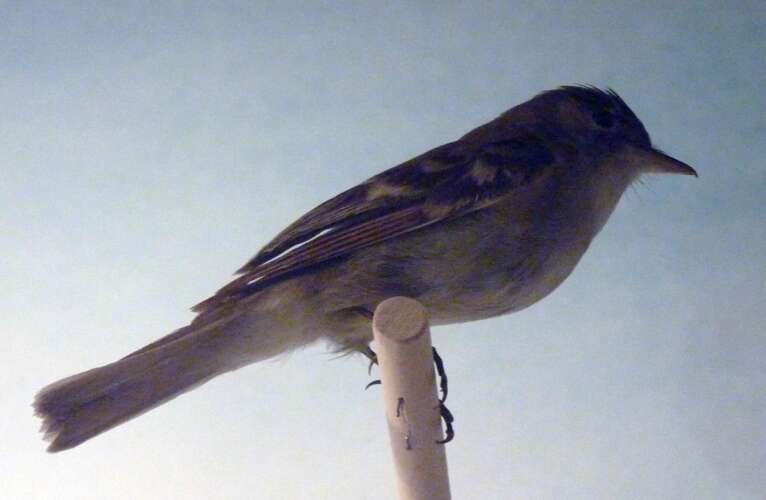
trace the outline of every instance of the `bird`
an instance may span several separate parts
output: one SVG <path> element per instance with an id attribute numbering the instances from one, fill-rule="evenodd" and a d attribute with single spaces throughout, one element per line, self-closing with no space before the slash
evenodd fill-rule
<path id="1" fill-rule="evenodd" d="M 370 354 L 372 310 L 387 297 L 400 296 L 415 298 L 425 306 L 432 326 L 468 322 L 516 312 L 544 299 L 570 275 L 628 187 L 644 174 L 661 173 L 698 176 L 693 168 L 655 148 L 642 122 L 614 90 L 587 85 L 567 85 L 544 91 L 458 138 L 380 173 L 313 208 L 281 232 L 238 271 L 232 281 L 192 309 L 197 314 L 189 324 L 116 361 L 54 382 L 38 392 L 32 403 L 51 453 L 72 448 L 218 376 L 323 339 L 340 353 Z"/>

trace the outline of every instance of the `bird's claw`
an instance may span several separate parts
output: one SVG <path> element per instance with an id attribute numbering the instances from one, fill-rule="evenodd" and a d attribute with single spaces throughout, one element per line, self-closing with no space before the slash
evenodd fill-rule
<path id="1" fill-rule="evenodd" d="M 442 395 L 439 399 L 442 404 L 446 401 L 448 393 L 448 381 L 446 373 L 444 367 L 443 361 L 441 357 L 438 353 L 435 347 L 432 347 L 432 351 L 435 368 L 440 380 L 439 381 L 439 385 Z"/>
<path id="2" fill-rule="evenodd" d="M 455 434 L 453 426 L 454 417 L 448 408 L 440 401 L 439 408 L 440 415 L 445 424 L 445 435 L 444 439 L 435 441 L 438 444 L 445 444 L 453 440 Z"/>
<path id="3" fill-rule="evenodd" d="M 450 410 L 444 404 L 447 398 L 448 392 L 448 381 L 444 366 L 443 360 L 435 348 L 432 348 L 433 359 L 436 372 L 439 378 L 439 386 L 442 396 L 438 398 L 439 402 L 439 413 L 441 418 L 444 422 L 445 430 L 445 438 L 437 441 L 438 444 L 445 444 L 453 440 L 455 434 L 453 425 L 454 421 L 454 417 Z M 368 346 L 362 353 L 370 360 L 368 373 L 371 373 L 373 365 L 377 364 L 377 354 Z M 381 385 L 381 380 L 377 379 L 372 381 L 365 386 L 365 390 L 375 385 Z"/>
<path id="4" fill-rule="evenodd" d="M 445 425 L 445 438 L 436 442 L 439 444 L 445 444 L 453 440 L 455 434 L 453 426 L 454 417 L 449 409 L 444 404 L 448 395 L 448 381 L 443 361 L 436 348 L 432 348 L 433 359 L 437 375 L 439 376 L 439 385 L 441 393 L 439 400 L 439 413 Z"/>
<path id="5" fill-rule="evenodd" d="M 365 386 L 364 390 L 366 390 L 375 385 L 379 385 L 381 384 L 381 380 L 379 379 L 377 379 L 370 382 Z"/>

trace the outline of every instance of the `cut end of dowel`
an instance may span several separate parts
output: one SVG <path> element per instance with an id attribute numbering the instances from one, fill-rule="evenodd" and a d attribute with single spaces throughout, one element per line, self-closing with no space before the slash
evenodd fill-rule
<path id="1" fill-rule="evenodd" d="M 393 297 L 381 302 L 376 308 L 373 319 L 373 328 L 384 337 L 400 342 L 408 342 L 417 339 L 427 331 L 428 323 L 428 318 L 426 310 L 418 301 L 405 297 Z"/>

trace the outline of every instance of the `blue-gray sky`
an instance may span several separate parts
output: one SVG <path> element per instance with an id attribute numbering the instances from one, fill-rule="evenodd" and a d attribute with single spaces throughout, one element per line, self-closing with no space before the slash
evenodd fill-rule
<path id="1" fill-rule="evenodd" d="M 0 146 L 1 310 L 8 347 L 0 353 L 0 430 L 3 497 L 28 499 L 393 498 L 393 479 L 379 393 L 361 390 L 368 380 L 362 359 L 334 359 L 319 345 L 227 375 L 74 450 L 56 455 L 45 454 L 29 404 L 35 392 L 50 381 L 115 359 L 190 320 L 189 306 L 204 298 L 284 226 L 320 202 L 375 173 L 458 136 L 544 89 L 579 81 L 615 88 L 635 110 L 659 147 L 696 167 L 701 178 L 650 177 L 628 193 L 571 278 L 547 300 L 513 316 L 434 330 L 434 339 L 447 363 L 458 436 L 447 450 L 455 499 L 758 499 L 766 488 L 766 295 L 765 146 L 766 5 L 757 2 L 531 2 L 378 2 L 358 3 L 252 2 L 217 4 L 186 2 L 0 2 Z"/>

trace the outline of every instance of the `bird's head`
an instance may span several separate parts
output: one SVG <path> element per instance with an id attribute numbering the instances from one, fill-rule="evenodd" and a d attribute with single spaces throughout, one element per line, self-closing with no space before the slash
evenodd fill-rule
<path id="1" fill-rule="evenodd" d="M 564 86 L 557 89 L 542 93 L 528 103 L 534 105 L 534 115 L 543 123 L 554 124 L 567 136 L 576 138 L 577 142 L 599 152 L 619 157 L 622 168 L 630 169 L 633 177 L 646 173 L 668 173 L 698 176 L 693 168 L 653 147 L 649 134 L 637 116 L 614 90 L 608 89 L 604 91 L 591 86 Z"/>

